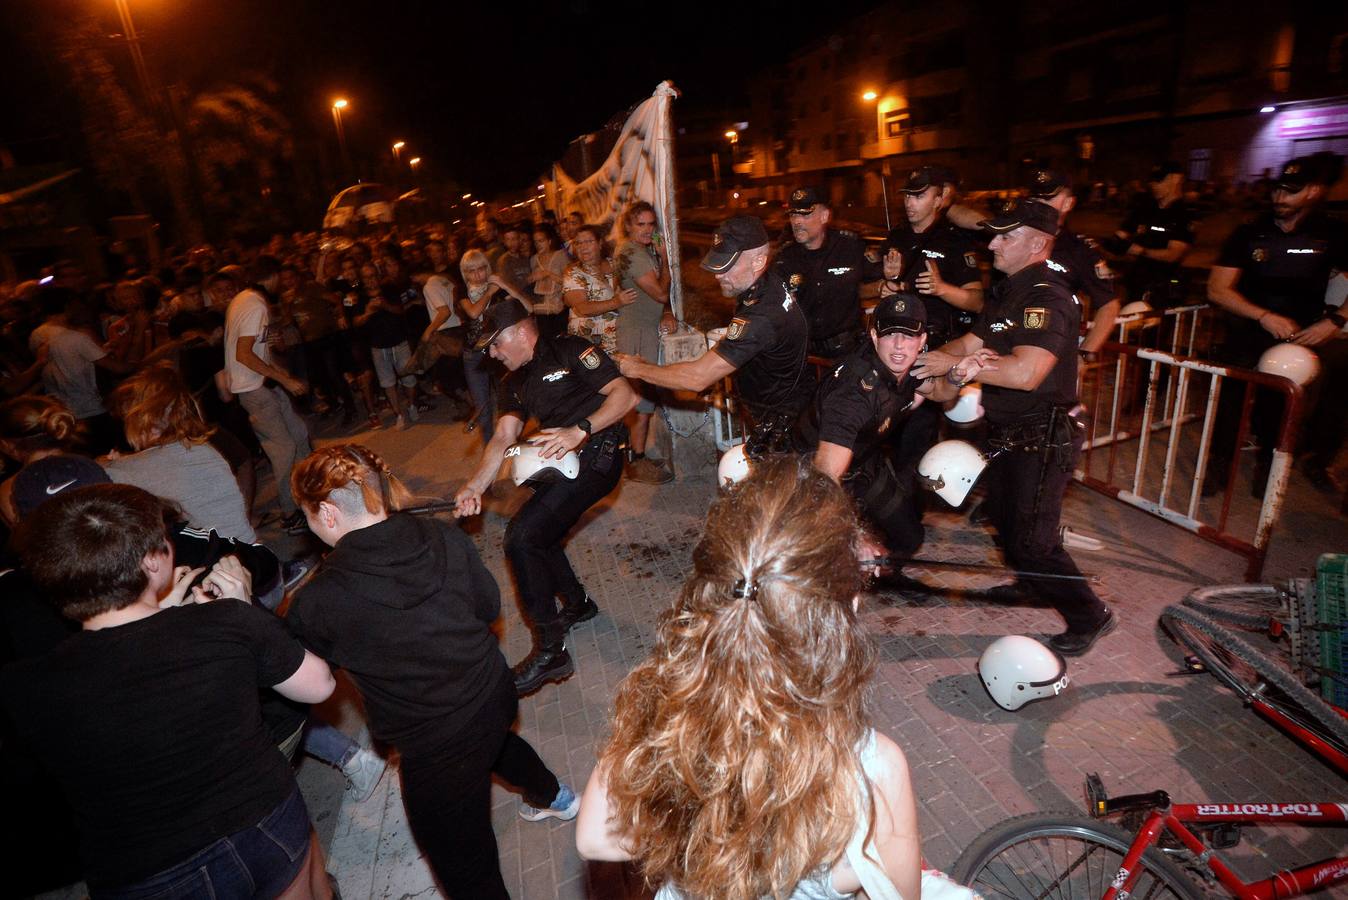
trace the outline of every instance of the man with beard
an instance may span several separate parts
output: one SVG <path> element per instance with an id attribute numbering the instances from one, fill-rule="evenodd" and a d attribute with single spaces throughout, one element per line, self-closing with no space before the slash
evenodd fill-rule
<path id="1" fill-rule="evenodd" d="M 750 454 L 786 448 L 789 430 L 798 412 L 812 395 L 815 384 L 814 369 L 807 364 L 808 325 L 804 314 L 780 277 L 770 268 L 769 237 L 760 219 L 746 214 L 727 219 L 715 232 L 712 246 L 700 265 L 715 275 L 724 296 L 737 298 L 736 309 L 723 339 L 711 350 L 697 359 L 665 366 L 648 363 L 635 356 L 617 355 L 617 361 L 622 374 L 662 388 L 701 392 L 733 373 L 736 394 L 755 424 L 749 443 Z"/>
<path id="2" fill-rule="evenodd" d="M 1348 347 L 1341 335 L 1346 320 L 1340 307 L 1325 305 L 1330 280 L 1343 280 L 1348 269 L 1348 225 L 1324 215 L 1319 208 L 1342 171 L 1342 158 L 1328 153 L 1294 159 L 1285 164 L 1273 185 L 1272 210 L 1251 223 L 1238 227 L 1226 241 L 1208 279 L 1208 299 L 1228 314 L 1227 340 L 1218 352 L 1219 361 L 1253 369 L 1264 351 L 1283 340 L 1313 349 L 1322 365 L 1319 400 L 1309 419 L 1310 454 L 1305 463 L 1308 476 L 1318 483 L 1328 483 L 1328 469 L 1341 443 L 1348 414 L 1348 397 L 1342 389 L 1348 368 Z M 1221 397 L 1204 494 L 1216 493 L 1225 483 L 1232 460 L 1243 392 L 1228 384 Z M 1262 497 L 1276 443 L 1280 404 L 1272 391 L 1257 391 L 1250 426 L 1259 444 L 1252 493 Z"/>

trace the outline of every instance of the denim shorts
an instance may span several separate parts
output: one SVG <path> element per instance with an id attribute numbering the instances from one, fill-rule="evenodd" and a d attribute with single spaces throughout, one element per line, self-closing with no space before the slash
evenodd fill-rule
<path id="1" fill-rule="evenodd" d="M 186 860 L 136 883 L 113 888 L 91 889 L 92 900 L 167 900 L 210 897 L 226 900 L 278 895 L 294 880 L 305 864 L 310 844 L 311 825 L 303 798 L 296 785 L 284 801 L 256 825 L 216 841 Z"/>
<path id="2" fill-rule="evenodd" d="M 406 341 L 389 348 L 371 347 L 373 363 L 379 385 L 383 388 L 390 388 L 400 381 L 405 387 L 412 387 L 417 383 L 414 375 L 398 376 L 398 371 L 408 363 L 411 357 L 410 346 Z"/>

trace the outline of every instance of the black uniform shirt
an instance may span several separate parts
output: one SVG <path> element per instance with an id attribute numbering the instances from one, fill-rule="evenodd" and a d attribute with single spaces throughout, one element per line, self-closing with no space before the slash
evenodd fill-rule
<path id="1" fill-rule="evenodd" d="M 540 333 L 532 361 L 506 376 L 499 402 L 500 412 L 514 414 L 525 420 L 536 418 L 542 428 L 574 426 L 580 419 L 591 416 L 605 401 L 600 389 L 621 375 L 616 365 L 601 349 L 583 338 L 574 336 L 546 337 Z"/>
<path id="2" fill-rule="evenodd" d="M 1128 233 L 1130 241 L 1146 249 L 1165 250 L 1171 240 L 1193 245 L 1195 239 L 1192 210 L 1181 200 L 1163 208 L 1153 198 L 1147 197 L 1131 210 L 1121 225 L 1120 230 Z M 1166 305 L 1170 303 L 1175 289 L 1170 283 L 1179 276 L 1180 263 L 1169 263 L 1137 256 L 1128 272 L 1129 298 L 1135 300 L 1143 299 L 1143 293 L 1151 291 L 1159 304 Z"/>
<path id="3" fill-rule="evenodd" d="M 849 473 L 863 468 L 900 425 L 914 404 L 915 390 L 923 381 L 907 374 L 899 381 L 883 364 L 869 338 L 864 345 L 842 358 L 835 367 L 824 374 L 812 405 L 803 415 L 797 430 L 801 451 L 813 451 L 823 441 L 853 450 Z"/>
<path id="4" fill-rule="evenodd" d="M 1053 250 L 1047 265 L 1051 274 L 1063 283 L 1077 299 L 1094 311 L 1115 297 L 1114 274 L 1102 256 L 1095 241 L 1062 228 L 1056 236 Z"/>
<path id="5" fill-rule="evenodd" d="M 779 253 L 776 266 L 779 274 L 794 294 L 807 318 L 810 340 L 821 341 L 843 335 L 860 334 L 862 323 L 859 289 L 862 283 L 882 278 L 881 264 L 867 259 L 863 241 L 853 232 L 829 229 L 820 248 L 812 251 L 794 240 Z"/>
<path id="6" fill-rule="evenodd" d="M 712 351 L 737 369 L 734 379 L 737 394 L 756 421 L 761 422 L 775 414 L 795 414 L 812 394 L 815 382 L 813 370 L 806 362 L 808 330 L 805 315 L 778 275 L 770 270 L 738 297 L 734 314 L 725 336 Z"/>
<path id="7" fill-rule="evenodd" d="M 958 287 L 973 282 L 982 282 L 978 263 L 979 243 L 970 233 L 941 218 L 924 232 L 918 233 L 906 225 L 893 229 L 888 236 L 885 250 L 896 249 L 902 256 L 900 290 L 916 294 L 916 279 L 927 270 L 926 263 L 931 260 L 943 281 Z M 974 313 L 951 306 L 933 295 L 920 295 L 926 305 L 928 329 L 933 346 L 939 346 L 969 331 L 974 319 Z"/>
<path id="8" fill-rule="evenodd" d="M 994 285 L 972 331 L 986 346 L 1001 355 L 1010 355 L 1020 344 L 1039 347 L 1052 353 L 1057 359 L 1055 366 L 1035 390 L 1027 391 L 988 385 L 983 386 L 982 401 L 988 421 L 994 425 L 1008 423 L 1018 418 L 1047 412 L 1051 406 L 1070 406 L 1076 403 L 1077 377 L 1077 341 L 1080 323 L 1080 306 L 1062 283 L 1054 277 L 1045 263 L 1036 263 Z"/>
<path id="9" fill-rule="evenodd" d="M 1348 271 L 1348 224 L 1317 213 L 1307 215 L 1291 233 L 1284 232 L 1275 222 L 1271 212 L 1234 230 L 1221 249 L 1216 266 L 1238 268 L 1241 273 L 1235 288 L 1253 303 L 1294 320 L 1303 328 L 1324 316 L 1326 290 L 1332 270 Z"/>

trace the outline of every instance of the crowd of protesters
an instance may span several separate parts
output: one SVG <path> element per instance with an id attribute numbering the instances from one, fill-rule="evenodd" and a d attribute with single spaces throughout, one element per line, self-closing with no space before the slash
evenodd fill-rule
<path id="1" fill-rule="evenodd" d="M 548 335 L 574 334 L 656 357 L 657 328 L 667 327 L 669 272 L 650 205 L 633 206 L 618 247 L 580 218 L 503 224 L 484 216 L 475 229 L 370 227 L 364 233 L 280 234 L 265 243 L 197 246 L 153 265 L 127 251 L 108 261 L 115 278 L 102 283 L 71 260 L 60 261 L 29 281 L 0 287 L 0 516 L 3 520 L 5 766 L 23 786 L 20 808 L 43 808 L 42 826 L 11 848 L 26 891 L 84 877 L 94 896 L 189 895 L 251 881 L 259 895 L 329 896 L 323 860 L 287 763 L 303 752 L 343 771 L 352 800 L 369 797 L 385 771 L 385 759 L 307 709 L 332 693 L 331 665 L 345 667 L 362 693 L 374 739 L 398 749 L 410 823 L 437 876 L 459 896 L 504 896 L 489 820 L 489 773 L 498 773 L 525 791 L 525 818 L 574 817 L 579 800 L 510 729 L 515 716 L 515 688 L 490 626 L 499 613 L 497 587 L 461 530 L 395 515 L 401 489 L 378 457 L 355 444 L 312 452 L 310 428 L 332 435 L 405 428 L 436 406 L 487 443 L 493 432 L 500 364 L 473 343 L 490 308 L 505 302 L 522 304 Z M 278 530 L 342 543 L 316 571 L 317 556 L 282 559 L 258 537 Z M 673 474 L 638 454 L 625 469 L 630 478 L 661 484 Z M 369 569 L 369 541 L 388 557 L 386 572 Z M 37 773 L 52 774 L 68 804 L 58 800 Z M 276 497 L 259 491 L 269 469 Z"/>

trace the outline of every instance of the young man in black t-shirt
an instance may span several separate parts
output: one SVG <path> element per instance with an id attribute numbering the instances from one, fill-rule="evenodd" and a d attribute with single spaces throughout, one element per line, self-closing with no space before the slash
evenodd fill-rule
<path id="1" fill-rule="evenodd" d="M 56 603 L 64 616 L 80 621 L 82 630 L 47 653 L 11 666 L 0 679 L 2 698 L 18 732 L 44 760 L 76 811 L 85 873 L 91 891 L 177 886 L 178 895 L 204 895 L 246 877 L 260 894 L 276 895 L 302 879 L 327 891 L 321 856 L 290 768 L 263 727 L 258 692 L 263 686 L 299 702 L 322 702 L 336 686 L 328 666 L 293 640 L 278 619 L 245 603 L 250 587 L 245 569 L 232 558 L 216 565 L 192 594 L 198 602 L 179 607 L 199 570 L 177 569 L 164 530 L 161 501 L 130 485 L 96 485 L 67 491 L 40 506 L 25 523 L 20 545 L 25 565 L 37 588 Z M 270 837 L 270 847 L 262 849 L 255 836 Z"/>

